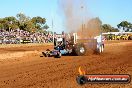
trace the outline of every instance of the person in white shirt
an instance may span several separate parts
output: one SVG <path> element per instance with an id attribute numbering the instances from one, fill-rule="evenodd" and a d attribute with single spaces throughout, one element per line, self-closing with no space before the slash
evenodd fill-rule
<path id="1" fill-rule="evenodd" d="M 99 53 L 103 52 L 104 48 L 104 40 L 102 36 L 103 35 L 99 35 L 99 36 L 94 37 L 94 39 L 97 39 L 97 49 L 99 52 Z"/>

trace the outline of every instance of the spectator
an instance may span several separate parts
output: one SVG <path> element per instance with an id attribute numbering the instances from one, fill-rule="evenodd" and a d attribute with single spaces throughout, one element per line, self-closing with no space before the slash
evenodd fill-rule
<path id="1" fill-rule="evenodd" d="M 11 30 L 9 33 L 8 31 L 0 30 L 0 37 L 1 35 L 0 39 L 0 43 L 3 44 L 8 44 L 6 43 L 12 44 L 19 43 L 22 42 L 20 41 L 24 39 L 32 41 L 30 42 L 33 43 L 46 43 L 54 41 L 53 40 L 53 36 L 50 34 L 38 33 L 40 32 L 36 33 L 30 33 L 27 31 L 16 29 L 18 30 Z"/>

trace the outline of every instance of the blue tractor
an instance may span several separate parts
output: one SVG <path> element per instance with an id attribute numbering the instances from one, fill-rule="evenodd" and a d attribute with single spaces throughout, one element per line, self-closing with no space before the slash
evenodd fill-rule
<path id="1" fill-rule="evenodd" d="M 81 56 L 86 55 L 86 52 L 91 50 L 97 53 L 101 53 L 103 52 L 104 44 L 102 42 L 102 38 L 100 41 L 100 37 L 102 36 L 98 36 L 92 39 L 79 39 L 77 35 L 77 33 L 68 34 L 64 34 L 64 31 L 61 35 L 61 36 L 54 38 L 54 48 L 55 49 L 51 50 L 48 49 L 44 52 L 41 53 L 46 57 L 52 57 L 59 58 L 63 55 L 72 55 Z"/>

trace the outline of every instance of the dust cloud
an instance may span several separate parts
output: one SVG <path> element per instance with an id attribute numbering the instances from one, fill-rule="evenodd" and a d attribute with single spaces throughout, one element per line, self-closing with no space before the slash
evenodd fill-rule
<path id="1" fill-rule="evenodd" d="M 88 7 L 88 0 L 58 0 L 59 9 L 61 12 L 62 14 L 63 12 L 64 20 L 65 18 L 64 22 L 66 29 L 67 32 L 77 32 L 81 39 L 82 38 L 89 38 L 99 35 L 100 31 L 101 20 L 100 22 L 99 18 L 94 18 L 91 14 Z"/>

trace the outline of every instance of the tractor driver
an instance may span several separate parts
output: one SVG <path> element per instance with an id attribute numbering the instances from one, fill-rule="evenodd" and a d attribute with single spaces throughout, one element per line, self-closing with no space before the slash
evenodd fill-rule
<path id="1" fill-rule="evenodd" d="M 62 42 L 61 40 L 59 43 L 58 41 L 58 46 L 57 46 L 59 51 L 64 49 Z"/>

